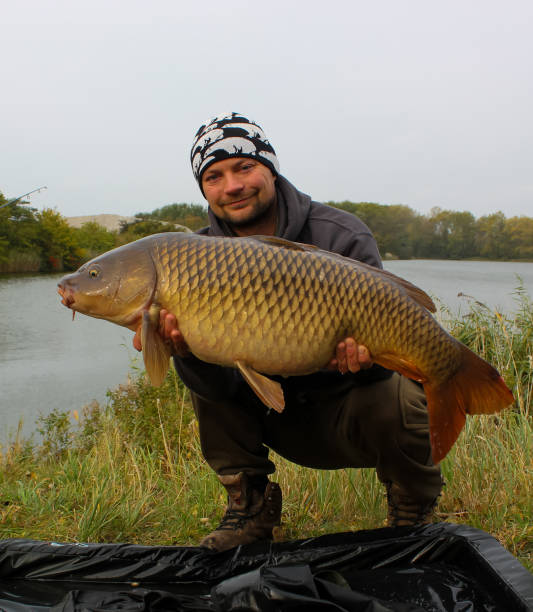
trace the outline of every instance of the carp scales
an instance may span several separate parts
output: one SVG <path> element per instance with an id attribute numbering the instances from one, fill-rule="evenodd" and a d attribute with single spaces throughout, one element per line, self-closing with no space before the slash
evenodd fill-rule
<path id="1" fill-rule="evenodd" d="M 369 349 L 374 362 L 422 383 L 426 394 L 433 459 L 436 463 L 446 456 L 464 426 L 466 414 L 496 413 L 513 403 L 513 397 L 497 370 L 445 331 L 431 314 L 436 309 L 430 297 L 416 286 L 388 272 L 317 248 L 266 235 L 240 238 L 212 237 L 181 233 L 164 233 L 149 236 L 107 252 L 80 267 L 78 271 L 63 278 L 58 285 L 63 304 L 76 311 L 136 330 L 140 324 L 145 369 L 153 385 L 161 384 L 169 368 L 170 348 L 158 333 L 161 308 L 175 314 L 180 330 L 191 352 L 202 361 L 237 368 L 264 404 L 280 412 L 284 406 L 282 386 L 267 375 L 305 375 L 325 368 L 333 356 L 338 342 L 350 336 Z"/>

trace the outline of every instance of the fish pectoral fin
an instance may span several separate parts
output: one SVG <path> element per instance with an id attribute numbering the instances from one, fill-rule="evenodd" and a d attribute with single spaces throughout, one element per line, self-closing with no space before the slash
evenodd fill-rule
<path id="1" fill-rule="evenodd" d="M 170 347 L 166 345 L 158 331 L 159 313 L 157 308 L 157 314 L 151 306 L 150 311 L 143 312 L 143 317 L 141 331 L 141 339 L 143 358 L 146 370 L 151 383 L 154 387 L 159 387 L 164 380 L 168 370 L 171 353 Z"/>
<path id="2" fill-rule="evenodd" d="M 394 370 L 411 379 L 421 383 L 426 382 L 427 378 L 418 368 L 415 364 L 394 354 L 383 353 L 374 358 L 374 362 L 388 369 Z"/>
<path id="3" fill-rule="evenodd" d="M 235 361 L 236 365 L 246 381 L 259 398 L 267 407 L 271 408 L 280 413 L 283 411 L 285 405 L 283 391 L 281 385 L 277 382 L 259 373 L 250 366 L 241 361 Z"/>

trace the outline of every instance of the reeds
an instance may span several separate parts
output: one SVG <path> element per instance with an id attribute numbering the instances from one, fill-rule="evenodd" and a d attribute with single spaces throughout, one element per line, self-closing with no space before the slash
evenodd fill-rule
<path id="1" fill-rule="evenodd" d="M 130 542 L 165 545 L 193 545 L 217 524 L 225 503 L 225 494 L 201 456 L 196 425 L 187 392 L 174 372 L 170 372 L 163 386 L 156 390 L 145 383 L 143 374 L 137 373 L 128 384 L 108 393 L 108 406 L 88 405 L 81 416 L 52 413 L 38 423 L 42 438 L 38 444 L 18 439 L 5 450 L 0 460 L 0 538 L 21 537 L 48 540 L 98 542 Z M 472 302 L 469 314 L 460 318 L 442 308 L 441 317 L 452 333 L 497 367 L 515 393 L 516 407 L 494 416 L 468 418 L 466 428 L 441 467 L 447 482 L 438 509 L 438 519 L 470 524 L 492 534 L 525 565 L 533 571 L 533 524 L 532 520 L 533 444 L 532 410 L 533 308 L 529 298 L 521 288 L 517 290 L 517 309 L 514 315 L 504 315 Z M 387 509 L 382 487 L 372 469 L 327 471 L 306 469 L 275 456 L 276 476 L 284 495 L 283 524 L 276 536 L 280 539 L 300 538 L 329 532 L 382 527 Z"/>

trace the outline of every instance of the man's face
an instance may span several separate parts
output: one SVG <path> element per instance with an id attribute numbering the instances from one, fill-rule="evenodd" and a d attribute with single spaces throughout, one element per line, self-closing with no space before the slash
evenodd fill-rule
<path id="1" fill-rule="evenodd" d="M 202 186 L 204 194 L 214 214 L 219 218 L 236 227 L 244 227 L 252 225 L 271 215 L 275 215 L 276 194 L 275 187 L 275 178 L 270 169 L 254 159 L 235 157 L 213 163 L 202 175 Z"/>

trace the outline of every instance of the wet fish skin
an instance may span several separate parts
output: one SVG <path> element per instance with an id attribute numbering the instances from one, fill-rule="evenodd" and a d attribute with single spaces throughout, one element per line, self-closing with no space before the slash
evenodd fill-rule
<path id="1" fill-rule="evenodd" d="M 427 310 L 408 297 L 400 285 L 383 272 L 347 258 L 326 255 L 323 251 L 281 247 L 265 239 L 216 239 L 198 236 L 179 245 L 164 237 L 154 242 L 157 252 L 154 258 L 159 281 L 155 301 L 177 316 L 180 329 L 193 353 L 203 360 L 229 366 L 241 359 L 259 371 L 268 374 L 300 375 L 316 371 L 328 364 L 339 340 L 350 336 L 369 347 L 374 357 L 387 350 L 405 353 L 408 346 L 411 355 L 439 378 L 459 365 L 457 342 L 442 329 Z"/>
<path id="2" fill-rule="evenodd" d="M 512 395 L 495 369 L 470 351 L 444 330 L 429 312 L 435 307 L 424 292 L 394 275 L 341 256 L 273 237 L 217 238 L 188 234 L 166 233 L 148 237 L 114 250 L 94 260 L 60 282 L 60 291 L 71 308 L 134 328 L 148 310 L 152 314 L 143 321 L 143 347 L 147 371 L 156 382 L 161 381 L 168 367 L 169 352 L 156 330 L 157 313 L 161 307 L 176 315 L 180 330 L 193 354 L 205 361 L 239 368 L 248 382 L 265 403 L 279 410 L 284 406 L 281 390 L 262 374 L 301 375 L 316 371 L 326 366 L 340 340 L 350 337 L 369 348 L 375 362 L 396 370 L 423 383 L 427 395 L 434 460 L 439 460 L 447 453 L 463 426 L 466 413 L 496 412 L 513 402 Z"/>

